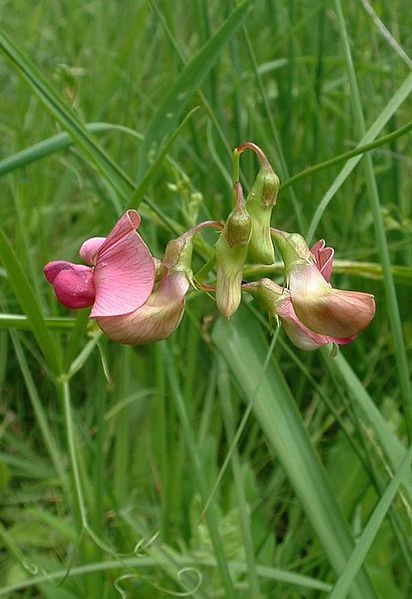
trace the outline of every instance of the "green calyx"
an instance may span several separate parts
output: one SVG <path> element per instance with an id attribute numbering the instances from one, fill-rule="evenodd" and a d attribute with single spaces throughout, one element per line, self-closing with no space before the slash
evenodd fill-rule
<path id="1" fill-rule="evenodd" d="M 314 258 L 304 239 L 300 234 L 294 233 L 289 233 L 272 228 L 271 233 L 275 240 L 285 265 L 286 273 L 288 273 L 292 267 L 301 264 L 308 264 L 313 263 Z"/>
<path id="2" fill-rule="evenodd" d="M 288 292 L 273 281 L 267 278 L 260 279 L 261 280 L 247 284 L 243 286 L 244 291 L 251 293 L 264 309 L 266 309 L 270 316 L 275 316 L 277 312 L 277 304 L 282 301 L 287 297 Z"/>
<path id="3" fill-rule="evenodd" d="M 167 245 L 165 251 L 164 258 L 162 262 L 162 268 L 166 270 L 168 273 L 184 271 L 189 281 L 193 281 L 193 274 L 191 266 L 193 247 L 193 235 L 184 234 L 179 237 L 170 241 Z"/>

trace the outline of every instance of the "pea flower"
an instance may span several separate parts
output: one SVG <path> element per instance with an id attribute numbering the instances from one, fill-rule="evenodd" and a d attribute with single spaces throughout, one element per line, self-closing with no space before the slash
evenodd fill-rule
<path id="1" fill-rule="evenodd" d="M 141 220 L 140 215 L 134 210 L 128 210 L 120 219 L 107 238 L 97 237 L 86 240 L 80 248 L 80 255 L 91 267 L 60 260 L 48 263 L 44 268 L 44 273 L 48 281 L 53 285 L 55 293 L 60 302 L 68 308 L 74 309 L 92 306 L 90 317 L 108 317 L 130 313 L 144 304 L 152 291 L 155 277 L 155 263 L 145 243 L 136 230 Z"/>
<path id="2" fill-rule="evenodd" d="M 339 345 L 347 344 L 353 341 L 355 337 L 343 338 L 331 337 L 317 333 L 311 330 L 302 323 L 297 316 L 294 310 L 289 291 L 283 288 L 270 279 L 264 278 L 259 281 L 245 284 L 242 287 L 243 290 L 252 293 L 261 304 L 267 310 L 270 317 L 274 317 L 280 320 L 288 337 L 295 346 L 306 351 L 311 351 L 332 343 Z"/>
<path id="3" fill-rule="evenodd" d="M 160 281 L 145 303 L 137 309 L 130 313 L 118 316 L 105 316 L 96 318 L 98 325 L 113 341 L 133 345 L 143 345 L 165 339 L 173 333 L 180 323 L 183 316 L 185 305 L 185 297 L 189 289 L 192 276 L 190 265 L 192 253 L 192 231 L 168 243 L 163 260 L 160 267 Z"/>
<path id="4" fill-rule="evenodd" d="M 375 313 L 375 304 L 373 295 L 367 293 L 334 289 L 329 283 L 332 270 L 333 256 L 333 249 L 325 247 L 325 243 L 322 239 L 310 251 L 301 235 L 287 233 L 272 228 L 272 233 L 278 246 L 285 264 L 287 282 L 290 292 L 291 303 L 298 318 L 307 328 L 319 334 L 337 338 L 353 338 L 368 326 Z"/>

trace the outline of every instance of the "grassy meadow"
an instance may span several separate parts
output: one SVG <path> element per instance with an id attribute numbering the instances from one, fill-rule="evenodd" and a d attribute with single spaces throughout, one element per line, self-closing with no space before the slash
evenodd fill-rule
<path id="1" fill-rule="evenodd" d="M 302 598 L 405 599 L 412 596 L 412 389 L 411 384 L 412 198 L 411 163 L 412 19 L 407 0 L 287 0 L 196 0 L 188 2 L 165 0 L 5 1 L 1 3 L 0 73 L 0 597 L 62 599 L 143 599 L 168 597 L 297 599 Z M 79 248 L 86 238 L 107 235 L 126 208 L 137 209 L 143 218 L 139 231 L 155 257 L 161 258 L 167 243 L 202 220 L 225 220 L 232 208 L 232 150 L 248 140 L 261 146 L 281 180 L 272 226 L 304 235 L 309 245 L 322 238 L 335 250 L 334 287 L 375 294 L 377 312 L 369 328 L 333 356 L 329 346 L 312 352 L 299 351 L 246 293 L 239 311 L 227 321 L 217 312 L 214 293 L 191 287 L 180 327 L 166 340 L 139 348 L 116 344 L 102 334 L 84 309 L 72 312 L 59 304 L 41 269 L 56 258 L 80 263 Z M 197 237 L 192 264 L 195 281 L 215 285 L 213 249 L 219 234 L 210 230 Z M 280 284 L 285 280 L 278 252 L 274 266 L 245 265 L 244 281 L 271 277 Z M 255 156 L 247 151 L 241 157 L 241 182 L 247 194 L 260 168 Z"/>

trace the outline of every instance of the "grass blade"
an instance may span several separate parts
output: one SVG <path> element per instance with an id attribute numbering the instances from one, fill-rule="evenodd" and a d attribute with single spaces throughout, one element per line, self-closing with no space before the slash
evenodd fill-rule
<path id="1" fill-rule="evenodd" d="M 323 468 L 316 454 L 296 406 L 291 392 L 278 365 L 273 361 L 262 380 L 253 402 L 254 413 L 269 443 L 274 449 L 322 545 L 333 568 L 337 574 L 343 569 L 353 549 L 353 541 L 335 498 L 331 490 Z M 231 368 L 234 378 L 246 399 L 252 397 L 256 386 L 256 379 L 261 371 L 268 345 L 258 333 L 256 323 L 247 315 L 239 313 L 229 323 L 218 320 L 213 333 L 213 340 Z M 357 579 L 356 586 L 352 596 L 364 599 L 375 596 L 366 574 L 362 571 Z"/>
<path id="2" fill-rule="evenodd" d="M 398 372 L 400 385 L 402 393 L 409 443 L 412 444 L 412 387 L 410 379 L 409 364 L 403 334 L 401 318 L 391 268 L 391 262 L 384 221 L 381 208 L 377 184 L 371 157 L 368 153 L 365 157 L 365 170 L 367 187 L 375 228 L 376 239 L 383 270 L 384 281 L 389 320 L 394 344 L 394 351 Z M 338 19 L 338 24 L 348 76 L 356 126 L 360 135 L 365 136 L 365 123 L 360 94 L 350 48 L 347 30 L 340 0 L 334 0 Z M 412 86 L 412 74 L 411 77 L 411 88 Z"/>
<path id="3" fill-rule="evenodd" d="M 3 231 L 0 228 L 0 257 L 6 270 L 8 279 L 19 303 L 27 318 L 37 342 L 42 352 L 45 357 L 52 372 L 56 375 L 60 372 L 61 368 L 60 361 L 45 322 L 35 295 L 32 290 L 24 271 L 11 245 Z"/>
<path id="4" fill-rule="evenodd" d="M 404 101 L 409 97 L 412 90 L 412 74 L 410 74 L 396 92 L 366 133 L 362 134 L 362 136 L 358 146 L 362 146 L 372 142 L 395 113 Z M 308 244 L 312 240 L 317 227 L 325 211 L 333 197 L 363 157 L 364 154 L 351 158 L 345 165 L 333 183 L 324 195 L 317 207 L 310 223 L 306 237 Z"/>
<path id="5" fill-rule="evenodd" d="M 331 593 L 328 599 L 344 599 L 346 596 L 357 573 L 361 567 L 372 544 L 404 478 L 409 473 L 412 456 L 412 445 L 404 457 L 401 464 L 394 477 L 387 487 L 384 493 L 380 499 L 361 536 L 355 548 Z"/>
<path id="6" fill-rule="evenodd" d="M 172 130 L 176 121 L 183 111 L 190 96 L 203 81 L 220 56 L 224 48 L 229 42 L 245 18 L 254 0 L 243 0 L 234 10 L 223 24 L 186 65 L 179 74 L 172 85 L 151 121 L 148 127 L 142 146 L 138 172 L 138 181 L 142 179 L 149 163 L 149 156 L 159 151 L 165 138 Z"/>
<path id="7" fill-rule="evenodd" d="M 93 139 L 79 118 L 64 102 L 49 84 L 37 68 L 9 37 L 0 29 L 0 48 L 5 54 L 12 66 L 29 86 L 35 94 L 52 115 L 68 133 L 73 140 L 83 151 L 102 176 L 123 201 L 127 200 L 133 185 L 127 176 Z"/>

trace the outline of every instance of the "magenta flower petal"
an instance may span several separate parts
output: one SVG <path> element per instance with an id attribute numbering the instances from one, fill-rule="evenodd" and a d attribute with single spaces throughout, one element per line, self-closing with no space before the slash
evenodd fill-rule
<path id="1" fill-rule="evenodd" d="M 56 277 L 62 270 L 74 270 L 77 265 L 67 261 L 58 260 L 47 263 L 43 270 L 44 274 L 49 283 L 53 284 Z"/>
<path id="2" fill-rule="evenodd" d="M 93 305 L 95 294 L 92 269 L 86 266 L 73 264 L 69 262 L 61 261 L 55 261 L 46 265 L 44 269 L 44 273 L 48 281 L 53 285 L 56 296 L 62 304 L 71 309 L 85 308 Z"/>
<path id="3" fill-rule="evenodd" d="M 329 247 L 325 247 L 325 240 L 322 239 L 313 246 L 310 251 L 314 256 L 316 261 L 316 265 L 326 281 L 330 282 L 333 266 L 334 250 Z"/>
<path id="4" fill-rule="evenodd" d="M 95 267 L 94 272 L 94 281 L 96 293 L 95 301 L 90 316 L 95 317 L 114 316 L 127 314 L 137 309 L 145 303 L 152 291 L 155 278 L 155 268 L 153 259 L 145 243 L 135 230 L 140 223 L 140 215 L 134 210 L 129 210 L 123 215 L 109 235 L 100 246 L 94 258 Z M 87 245 L 84 254 L 90 257 L 89 247 Z"/>
<path id="5" fill-rule="evenodd" d="M 94 237 L 85 241 L 80 248 L 79 253 L 81 257 L 87 264 L 94 265 L 96 256 L 98 251 L 107 238 L 104 237 Z"/>

